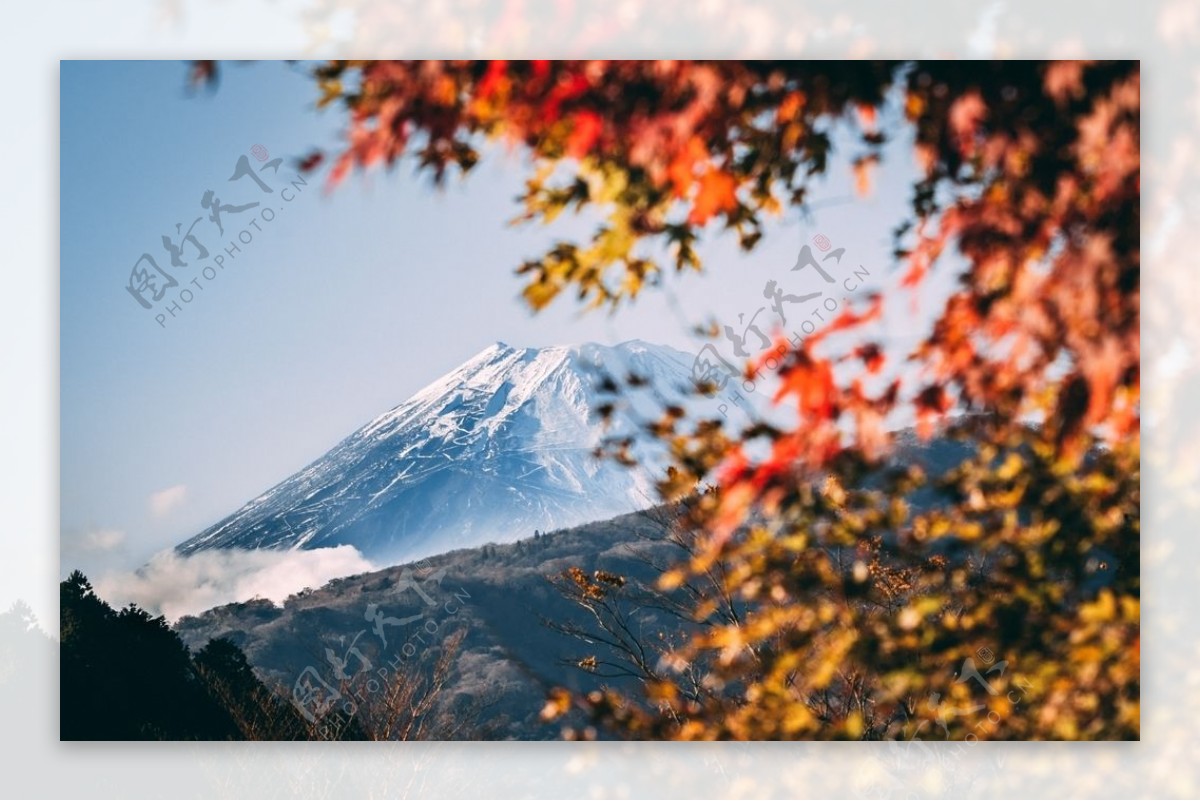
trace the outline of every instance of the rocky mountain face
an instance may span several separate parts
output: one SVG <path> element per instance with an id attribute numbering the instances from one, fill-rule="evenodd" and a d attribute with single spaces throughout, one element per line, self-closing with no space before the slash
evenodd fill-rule
<path id="1" fill-rule="evenodd" d="M 282 549 L 352 545 L 377 564 L 389 564 L 483 543 L 512 541 L 532 533 L 606 519 L 649 506 L 655 501 L 654 468 L 660 460 L 643 424 L 658 417 L 666 403 L 687 407 L 697 401 L 691 390 L 691 357 L 669 348 L 633 340 L 613 347 L 591 344 L 570 347 L 516 348 L 497 342 L 396 407 L 364 425 L 316 461 L 177 548 L 184 555 L 211 548 Z M 593 453 L 603 437 L 629 437 L 642 468 L 630 469 Z M 612 401 L 611 381 L 625 382 L 633 375 L 636 387 L 622 394 L 603 423 L 596 410 Z"/>

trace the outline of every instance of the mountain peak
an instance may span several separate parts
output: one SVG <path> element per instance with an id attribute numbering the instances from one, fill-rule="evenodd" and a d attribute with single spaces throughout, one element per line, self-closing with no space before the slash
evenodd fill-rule
<path id="1" fill-rule="evenodd" d="M 657 464 L 654 440 L 646 435 L 644 421 L 657 418 L 663 403 L 688 404 L 691 359 L 672 349 L 635 339 L 615 346 L 596 344 L 519 348 L 498 341 L 358 430 L 319 459 L 178 548 L 185 553 L 211 548 L 312 548 L 351 544 L 375 562 L 416 558 L 456 548 L 522 538 L 536 529 L 552 530 L 632 512 L 656 502 L 653 469 L 630 469 L 593 455 L 604 436 L 615 435 L 636 439 L 635 454 L 644 465 Z M 605 400 L 601 379 L 605 374 L 622 378 L 637 373 L 648 385 L 623 402 L 603 426 L 594 411 Z"/>

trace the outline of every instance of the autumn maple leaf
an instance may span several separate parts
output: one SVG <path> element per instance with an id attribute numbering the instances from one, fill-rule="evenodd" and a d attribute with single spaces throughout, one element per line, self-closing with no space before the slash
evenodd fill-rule
<path id="1" fill-rule="evenodd" d="M 601 133 L 603 124 L 599 115 L 592 111 L 582 111 L 572 116 L 574 127 L 566 142 L 566 154 L 574 158 L 579 159 L 585 156 L 592 148 Z"/>
<path id="2" fill-rule="evenodd" d="M 736 196 L 737 180 L 722 169 L 713 168 L 704 173 L 699 180 L 699 188 L 688 218 L 689 223 L 695 225 L 704 225 L 715 214 L 724 213 L 728 214 L 736 209 L 738 202 Z"/>

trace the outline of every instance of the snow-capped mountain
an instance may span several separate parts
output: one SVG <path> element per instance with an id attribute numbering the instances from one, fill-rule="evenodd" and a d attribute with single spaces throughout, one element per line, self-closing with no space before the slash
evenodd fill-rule
<path id="1" fill-rule="evenodd" d="M 458 548 L 527 537 L 536 529 L 550 530 L 627 513 L 654 504 L 655 445 L 641 430 L 646 421 L 657 418 L 666 403 L 694 409 L 698 399 L 690 392 L 692 357 L 666 347 L 633 341 L 611 347 L 592 344 L 571 347 L 515 348 L 498 342 L 347 437 L 328 453 L 217 524 L 177 547 L 184 554 L 210 548 L 314 548 L 350 544 L 377 563 L 417 558 Z M 631 469 L 593 455 L 602 437 L 634 437 L 633 453 L 646 467 Z M 644 380 L 636 389 L 613 397 L 606 377 L 623 383 L 632 375 Z M 596 410 L 616 397 L 617 401 L 606 428 Z"/>

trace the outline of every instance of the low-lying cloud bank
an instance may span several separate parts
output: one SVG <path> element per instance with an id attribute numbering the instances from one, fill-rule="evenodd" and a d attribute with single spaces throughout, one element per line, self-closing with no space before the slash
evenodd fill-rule
<path id="1" fill-rule="evenodd" d="M 107 574 L 95 582 L 96 592 L 116 609 L 132 602 L 154 614 L 161 614 L 172 622 L 183 616 L 196 614 L 216 606 L 260 597 L 279 602 L 306 587 L 318 587 L 335 578 L 371 571 L 376 568 L 353 546 L 343 546 L 305 550 L 256 550 L 214 549 L 183 556 L 172 550 L 157 553 L 146 565 L 131 573 Z"/>

